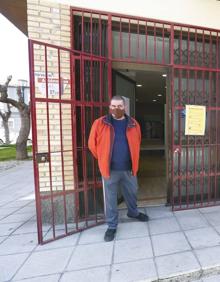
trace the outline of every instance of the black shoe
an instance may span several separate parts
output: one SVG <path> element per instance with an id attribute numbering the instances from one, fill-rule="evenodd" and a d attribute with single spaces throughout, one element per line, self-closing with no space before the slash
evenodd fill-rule
<path id="1" fill-rule="evenodd" d="M 110 241 L 114 240 L 115 234 L 116 233 L 116 229 L 109 229 L 109 227 L 105 233 L 104 239 L 106 242 L 110 242 Z"/>
<path id="2" fill-rule="evenodd" d="M 148 215 L 147 215 L 143 213 L 139 212 L 139 214 L 135 217 L 131 216 L 127 214 L 128 217 L 133 218 L 134 218 L 140 221 L 145 222 L 149 221 L 149 219 Z"/>

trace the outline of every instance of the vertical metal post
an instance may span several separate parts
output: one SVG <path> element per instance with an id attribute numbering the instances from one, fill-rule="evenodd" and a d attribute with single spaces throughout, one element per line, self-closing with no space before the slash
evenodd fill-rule
<path id="1" fill-rule="evenodd" d="M 47 46 L 44 47 L 45 53 L 44 51 L 45 65 L 45 74 L 46 92 L 46 100 L 47 118 L 47 129 L 48 147 L 48 152 L 50 160 L 49 163 L 49 168 L 50 194 L 51 205 L 52 215 L 52 223 L 53 235 L 53 239 L 55 239 L 55 224 L 54 213 L 53 194 L 53 188 L 52 175 L 51 158 L 51 154 L 50 135 L 50 125 L 49 110 L 48 91 L 48 73 L 47 54 Z"/>
<path id="2" fill-rule="evenodd" d="M 193 185 L 194 187 L 193 192 L 194 204 L 194 208 L 196 205 L 196 187 L 197 171 L 197 162 L 196 158 L 197 154 L 197 148 L 196 144 L 197 138 L 195 135 L 194 140 L 194 147 L 193 145 L 194 149 L 194 177 Z M 195 104 L 197 103 L 196 99 L 197 93 L 197 71 L 194 71 L 194 98 Z"/>
<path id="3" fill-rule="evenodd" d="M 121 17 L 118 19 L 120 19 L 119 22 L 119 56 L 117 56 L 121 59 L 123 54 L 122 45 L 122 28 Z"/>
<path id="4" fill-rule="evenodd" d="M 79 186 L 78 174 L 77 157 L 77 146 L 76 129 L 77 127 L 76 122 L 76 96 L 75 91 L 76 93 L 75 82 L 76 84 L 75 77 L 75 64 L 76 66 L 75 60 L 76 60 L 72 53 L 70 54 L 71 64 L 69 65 L 72 65 L 70 76 L 71 82 L 70 80 L 71 86 L 71 129 L 73 137 L 72 140 L 73 169 L 74 177 L 74 182 L 75 186 L 74 193 L 74 204 L 75 220 L 76 230 L 78 230 L 78 222 L 79 218 L 78 214 L 79 200 L 78 190 Z M 81 66 L 81 65 L 82 64 L 78 65 Z"/>
<path id="5" fill-rule="evenodd" d="M 112 95 L 112 18 L 110 14 L 108 16 L 108 50 L 109 54 L 108 59 L 108 97 L 110 98 Z"/>
<path id="6" fill-rule="evenodd" d="M 164 29 L 164 25 L 163 23 L 162 30 L 162 64 L 165 64 L 165 44 Z"/>
<path id="7" fill-rule="evenodd" d="M 40 190 L 39 183 L 39 174 L 38 167 L 36 159 L 36 155 L 38 150 L 37 129 L 37 116 L 36 112 L 35 87 L 35 70 L 34 49 L 34 44 L 29 38 L 28 42 L 29 56 L 29 62 L 30 84 L 30 101 L 32 117 L 31 119 L 32 123 L 32 148 L 33 154 L 34 176 L 35 189 L 36 209 L 37 223 L 38 239 L 38 243 L 41 244 L 43 243 L 42 225 L 41 206 Z"/>
<path id="8" fill-rule="evenodd" d="M 187 145 L 186 160 L 186 173 L 185 171 L 186 177 L 186 208 L 190 207 L 189 206 L 189 200 L 190 188 L 190 184 L 189 177 L 190 179 L 189 170 L 189 152 L 190 148 L 189 141 L 189 137 L 188 135 L 186 136 L 187 142 L 186 140 Z M 186 81 L 187 79 L 187 101 L 188 105 L 190 103 L 190 99 L 189 86 L 190 73 L 189 72 L 191 71 L 187 70 L 186 73 L 187 71 Z"/>
<path id="9" fill-rule="evenodd" d="M 146 20 L 145 25 L 145 42 L 146 40 L 145 45 L 145 49 L 146 63 L 148 60 L 148 25 L 147 27 L 148 23 Z"/>
<path id="10" fill-rule="evenodd" d="M 182 204 L 182 179 L 181 166 L 182 148 L 181 143 L 182 138 L 181 133 L 181 117 L 180 110 L 178 110 L 178 143 L 180 146 L 180 151 L 178 151 L 178 170 L 177 168 L 178 174 L 178 203 L 181 210 Z M 179 105 L 177 106 L 181 106 L 182 102 L 182 87 L 181 89 L 182 70 L 178 70 L 178 92 L 179 98 L 178 96 Z"/>
<path id="11" fill-rule="evenodd" d="M 66 208 L 67 210 L 66 195 L 65 182 L 64 163 L 64 157 L 63 136 L 62 116 L 62 111 L 61 96 L 62 90 L 61 79 L 61 75 L 60 56 L 60 49 L 57 50 L 58 54 L 58 75 L 59 93 L 59 98 L 60 102 L 59 103 L 60 121 L 60 138 L 61 154 L 62 172 L 62 178 L 63 192 L 64 210 L 64 219 L 65 229 L 66 235 L 68 231 L 67 228 L 67 213 Z"/>
<path id="12" fill-rule="evenodd" d="M 154 21 L 154 32 L 153 30 L 154 38 L 154 61 L 153 59 L 154 63 L 156 63 L 157 59 L 156 52 L 157 45 L 156 47 L 156 24 Z"/>
<path id="13" fill-rule="evenodd" d="M 139 35 L 140 32 L 139 27 L 140 29 L 139 24 L 139 19 L 137 22 L 137 59 L 135 60 L 139 61 L 140 59 L 140 33 Z"/>

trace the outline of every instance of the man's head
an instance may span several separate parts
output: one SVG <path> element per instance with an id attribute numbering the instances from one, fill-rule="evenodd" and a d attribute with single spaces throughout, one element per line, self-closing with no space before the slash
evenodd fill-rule
<path id="1" fill-rule="evenodd" d="M 118 96 L 113 96 L 110 102 L 109 109 L 109 110 L 113 117 L 117 119 L 121 119 L 124 118 L 125 110 L 125 102 L 124 97 L 116 95 Z"/>

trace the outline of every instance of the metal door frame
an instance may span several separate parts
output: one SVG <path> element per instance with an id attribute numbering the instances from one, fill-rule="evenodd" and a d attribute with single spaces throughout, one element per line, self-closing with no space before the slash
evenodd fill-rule
<path id="1" fill-rule="evenodd" d="M 219 46 L 219 34 L 220 30 L 204 27 L 165 21 L 127 15 L 96 10 L 75 7 L 71 7 L 71 17 L 73 18 L 74 13 L 81 15 L 82 23 L 82 27 L 84 22 L 85 17 L 90 17 L 90 31 L 92 31 L 92 22 L 93 16 L 99 19 L 105 16 L 108 22 L 108 47 L 109 53 L 107 57 L 109 61 L 114 62 L 113 61 L 153 65 L 159 65 L 167 68 L 170 73 L 171 90 L 170 97 L 170 103 L 167 111 L 171 110 L 171 119 L 170 128 L 172 132 L 172 135 L 169 141 L 169 153 L 170 159 L 167 160 L 167 171 L 169 179 L 169 186 L 167 192 L 168 194 L 171 189 L 170 197 L 170 201 L 173 210 L 179 210 L 214 205 L 218 204 L 216 197 L 213 200 L 206 203 L 201 200 L 200 202 L 192 205 L 187 201 L 186 205 L 182 205 L 181 201 L 181 197 L 179 197 L 179 202 L 174 202 L 174 183 L 176 180 L 176 176 L 174 172 L 174 156 L 181 146 L 181 144 L 177 146 L 174 141 L 174 115 L 176 109 L 180 109 L 181 107 L 174 105 L 174 74 L 175 70 L 195 71 L 195 73 L 200 71 L 205 72 L 211 72 L 216 73 L 217 80 L 216 81 L 216 96 L 219 95 L 219 78 L 220 66 L 218 50 Z M 216 46 L 217 50 L 216 55 L 216 64 L 214 65 L 209 62 L 206 66 L 204 57 L 200 65 L 198 63 L 198 59 L 199 53 L 198 49 L 199 42 L 198 37 L 202 37 L 202 42 L 203 56 L 205 48 L 207 37 L 210 39 L 210 44 L 212 47 L 212 42 L 216 37 Z M 146 44 L 147 46 L 148 34 L 148 29 L 151 29 L 151 35 L 154 39 L 153 54 L 153 59 L 148 57 L 148 47 L 146 47 L 146 55 L 144 59 L 140 56 L 141 43 L 140 45 L 141 27 L 141 23 L 143 26 L 143 21 L 147 25 L 145 26 L 146 40 Z M 137 41 L 137 59 L 131 58 L 131 31 L 133 23 L 136 23 Z M 123 23 L 126 22 L 129 36 L 128 43 L 129 54 L 127 59 L 123 57 Z M 113 48 L 113 20 L 118 22 L 118 55 L 114 56 L 112 48 Z M 158 26 L 160 26 L 160 30 L 162 42 L 162 46 L 161 50 L 162 54 L 162 60 L 158 60 L 157 53 L 157 41 L 156 37 L 158 30 Z M 166 60 L 165 51 L 165 40 L 167 32 L 169 35 L 170 44 L 169 48 L 170 54 L 168 63 Z M 182 62 L 184 54 L 182 54 L 184 41 L 183 36 L 187 36 L 187 63 Z M 190 50 L 190 44 L 195 44 L 195 60 L 194 64 L 190 64 L 191 57 Z M 210 47 L 208 60 L 211 60 L 213 51 Z M 211 107 L 211 109 L 216 110 L 216 117 L 220 104 L 215 107 Z M 175 49 L 175 44 L 179 44 L 179 51 Z M 179 52 L 179 61 L 176 60 L 176 53 Z M 192 41 L 190 37 L 193 33 L 194 41 Z M 72 33 L 73 35 L 73 21 L 71 24 Z M 181 168 L 181 160 L 180 158 L 178 165 Z M 188 178 L 188 171 L 184 177 Z M 177 189 L 181 190 L 180 183 Z M 72 49 L 74 49 L 74 45 L 72 45 Z M 109 75 L 109 79 L 111 82 L 111 78 Z M 183 176 L 179 176 L 180 180 Z M 217 134 L 217 127 L 216 129 L 216 136 Z M 217 162 L 216 165 L 216 171 L 217 169 Z"/>

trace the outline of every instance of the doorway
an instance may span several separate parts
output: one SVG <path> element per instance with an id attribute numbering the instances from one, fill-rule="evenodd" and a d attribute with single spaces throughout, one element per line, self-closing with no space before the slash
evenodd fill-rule
<path id="1" fill-rule="evenodd" d="M 166 119 L 167 107 L 166 95 L 167 91 L 167 69 L 160 67 L 153 67 L 149 65 L 143 65 L 127 63 L 113 62 L 113 93 L 116 95 L 121 95 L 126 98 L 128 114 L 134 117 L 140 124 L 142 136 L 139 167 L 138 178 L 139 187 L 138 194 L 138 205 L 140 206 L 165 204 L 167 201 L 167 177 L 166 173 L 167 147 L 167 117 Z"/>

